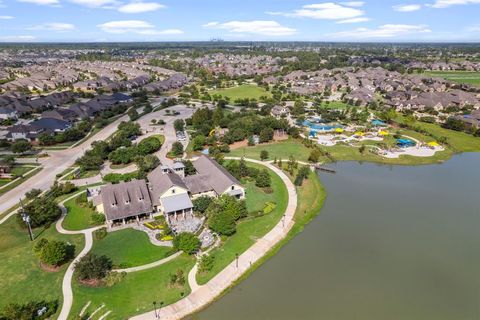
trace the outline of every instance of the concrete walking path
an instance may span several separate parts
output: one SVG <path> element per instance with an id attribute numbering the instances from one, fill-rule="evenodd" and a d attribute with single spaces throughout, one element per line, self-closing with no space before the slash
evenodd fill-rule
<path id="1" fill-rule="evenodd" d="M 286 209 L 284 218 L 269 232 L 238 257 L 238 267 L 236 260 L 231 263 L 205 285 L 199 286 L 193 278 L 197 271 L 192 269 L 188 276 L 190 285 L 192 290 L 190 295 L 175 303 L 161 309 L 161 320 L 175 320 L 180 319 L 201 309 L 210 303 L 227 289 L 249 269 L 253 264 L 259 260 L 286 236 L 294 224 L 294 217 L 297 206 L 297 195 L 295 187 L 288 177 L 278 168 L 267 162 L 249 159 L 245 159 L 246 161 L 263 165 L 275 172 L 280 177 L 287 187 L 288 193 L 288 204 Z M 152 311 L 129 318 L 133 320 L 151 320 L 156 319 L 154 311 Z M 228 157 L 225 159 L 231 159 L 238 160 L 241 158 L 234 158 Z"/>
<path id="2" fill-rule="evenodd" d="M 93 232 L 96 230 L 101 228 L 103 226 L 99 226 L 79 231 L 73 231 L 65 230 L 62 225 L 64 219 L 67 213 L 67 209 L 65 208 L 64 203 L 78 196 L 82 191 L 62 201 L 59 205 L 62 210 L 62 217 L 57 221 L 56 226 L 57 231 L 62 234 L 74 235 L 77 234 L 83 234 L 85 237 L 85 246 L 82 250 L 69 265 L 63 279 L 62 284 L 63 302 L 62 306 L 61 311 L 57 319 L 60 320 L 67 320 L 73 303 L 73 293 L 71 284 L 76 263 L 90 251 L 93 245 Z"/>
<path id="3" fill-rule="evenodd" d="M 180 251 L 176 253 L 160 260 L 147 264 L 135 267 L 128 268 L 122 269 L 115 269 L 111 271 L 118 272 L 124 272 L 128 273 L 140 271 L 149 269 L 157 267 L 166 263 L 180 256 L 180 255 L 184 252 Z"/>

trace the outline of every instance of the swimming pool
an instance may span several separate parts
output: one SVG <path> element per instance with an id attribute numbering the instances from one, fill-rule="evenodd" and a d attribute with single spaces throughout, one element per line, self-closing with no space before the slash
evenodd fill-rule
<path id="1" fill-rule="evenodd" d="M 339 125 L 328 125 L 316 124 L 306 120 L 302 123 L 304 126 L 308 126 L 310 129 L 318 131 L 330 131 L 339 128 L 343 128 L 343 126 Z"/>

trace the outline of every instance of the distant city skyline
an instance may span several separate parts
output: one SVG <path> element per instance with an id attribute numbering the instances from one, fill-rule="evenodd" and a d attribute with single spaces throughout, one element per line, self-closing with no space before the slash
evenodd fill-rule
<path id="1" fill-rule="evenodd" d="M 207 41 L 214 38 L 230 41 L 299 41 L 410 42 L 480 42 L 480 22 L 477 17 L 480 10 L 480 0 L 378 1 L 344 1 L 332 2 L 287 0 L 249 0 L 237 1 L 205 0 L 168 0 L 162 1 L 144 0 L 0 0 L 0 42 L 114 42 L 153 41 Z"/>

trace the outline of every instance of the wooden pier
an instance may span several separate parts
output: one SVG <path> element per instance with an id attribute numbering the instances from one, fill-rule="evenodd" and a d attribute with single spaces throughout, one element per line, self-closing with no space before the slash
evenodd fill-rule
<path id="1" fill-rule="evenodd" d="M 322 166 L 319 164 L 313 164 L 312 167 L 313 168 L 316 170 L 322 171 L 324 172 L 331 173 L 335 174 L 336 172 L 335 170 L 327 167 Z"/>

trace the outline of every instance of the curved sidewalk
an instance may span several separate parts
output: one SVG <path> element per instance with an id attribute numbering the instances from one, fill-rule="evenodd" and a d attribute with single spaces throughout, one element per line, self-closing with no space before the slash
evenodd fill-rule
<path id="1" fill-rule="evenodd" d="M 61 311 L 57 319 L 60 320 L 67 320 L 73 303 L 73 293 L 71 285 L 74 271 L 75 265 L 78 261 L 90 251 L 93 245 L 93 231 L 94 231 L 102 227 L 102 226 L 95 227 L 79 231 L 73 231 L 65 230 L 62 225 L 64 219 L 67 213 L 64 203 L 84 192 L 77 193 L 68 198 L 64 200 L 59 204 L 61 208 L 62 212 L 62 217 L 58 220 L 56 224 L 56 228 L 59 233 L 72 235 L 77 234 L 83 234 L 85 237 L 85 245 L 82 250 L 69 265 L 63 279 L 62 284 L 63 301 Z"/>
<path id="2" fill-rule="evenodd" d="M 149 269 L 154 268 L 161 265 L 166 263 L 176 258 L 182 254 L 184 252 L 180 251 L 163 259 L 147 264 L 136 267 L 127 268 L 123 269 L 115 269 L 111 271 L 118 272 L 124 272 L 128 273 L 140 271 Z"/>
<path id="3" fill-rule="evenodd" d="M 207 283 L 204 285 L 192 288 L 191 294 L 177 302 L 161 309 L 161 320 L 175 320 L 180 319 L 201 309 L 210 303 L 245 273 L 254 263 L 260 259 L 271 249 L 285 237 L 294 224 L 294 216 L 297 206 L 297 195 L 295 187 L 288 177 L 278 168 L 269 163 L 259 161 L 250 159 L 245 159 L 246 161 L 263 165 L 275 172 L 282 180 L 286 185 L 288 192 L 288 204 L 285 213 L 285 220 L 282 219 L 274 228 L 242 254 L 238 257 L 238 269 L 235 260 L 231 263 Z M 152 311 L 129 318 L 133 320 L 151 320 L 156 319 L 154 311 Z M 227 157 L 226 159 L 230 159 L 239 160 L 240 158 Z"/>

